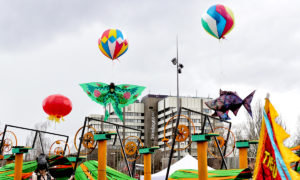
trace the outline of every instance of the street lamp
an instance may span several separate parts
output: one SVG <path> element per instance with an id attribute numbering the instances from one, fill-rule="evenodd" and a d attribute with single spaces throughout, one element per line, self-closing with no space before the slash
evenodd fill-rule
<path id="1" fill-rule="evenodd" d="M 168 180 L 169 173 L 171 162 L 173 157 L 174 147 L 176 142 L 175 138 L 176 139 L 178 128 L 180 117 L 179 118 L 179 113 L 181 112 L 179 108 L 180 108 L 179 91 L 179 74 L 183 73 L 182 72 L 183 66 L 184 65 L 179 63 L 178 54 L 178 36 L 176 39 L 176 45 L 177 55 L 175 59 L 174 57 L 171 61 L 173 65 L 176 65 L 177 85 L 177 115 L 178 115 L 175 127 L 174 137 L 172 141 L 172 145 L 169 159 L 167 171 L 166 176 L 166 180 Z M 180 160 L 180 154 L 178 150 L 178 160 Z M 179 147 L 179 144 L 178 145 Z"/>
<path id="2" fill-rule="evenodd" d="M 173 65 L 177 65 L 178 64 L 177 70 L 177 71 L 180 75 L 182 71 L 181 71 L 183 68 L 184 67 L 182 63 L 181 65 L 179 62 L 179 65 L 177 62 L 177 58 L 173 58 L 171 61 Z"/>
<path id="3" fill-rule="evenodd" d="M 179 63 L 178 60 L 178 42 L 177 44 L 177 57 L 172 59 L 171 61 L 173 65 L 176 65 L 177 69 L 176 73 L 177 77 L 177 115 L 179 116 L 180 101 L 179 96 L 179 74 L 183 73 L 182 72 L 183 66 L 184 68 L 183 64 Z M 176 120 L 175 135 L 174 133 L 175 137 L 173 138 L 176 138 L 178 125 L 179 123 L 179 119 L 181 118 L 178 118 L 177 122 Z M 178 156 L 178 160 L 180 160 L 180 153 L 179 151 L 177 152 Z M 172 151 L 174 147 L 172 144 Z M 175 145 L 175 140 L 174 143 Z M 178 145 L 179 147 L 179 144 Z"/>

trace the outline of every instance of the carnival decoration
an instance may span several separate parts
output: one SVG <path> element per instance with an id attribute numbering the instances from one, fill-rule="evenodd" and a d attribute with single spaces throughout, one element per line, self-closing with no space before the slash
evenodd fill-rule
<path id="1" fill-rule="evenodd" d="M 98 82 L 92 82 L 90 83 L 79 84 L 82 88 L 92 100 L 104 106 L 105 108 L 106 109 L 107 105 L 111 104 L 116 114 L 120 119 L 122 121 L 123 121 L 123 117 L 122 108 L 131 104 L 134 103 L 141 94 L 145 88 L 145 87 L 133 85 L 126 84 L 116 85 L 113 83 L 109 84 L 109 85 L 104 83 Z M 104 121 L 106 121 L 107 120 L 109 116 L 109 112 L 105 109 L 105 116 Z"/>
<path id="2" fill-rule="evenodd" d="M 51 144 L 49 151 L 49 156 L 54 155 L 64 156 L 65 155 L 67 156 L 70 155 L 70 148 L 68 144 L 67 145 L 66 141 L 62 140 L 57 140 Z M 66 147 L 66 150 L 67 154 L 65 154 L 65 149 Z"/>
<path id="3" fill-rule="evenodd" d="M 49 169 L 51 176 L 52 176 L 57 179 L 69 179 L 73 172 L 73 169 L 71 164 L 68 160 L 68 159 L 62 156 L 53 156 L 49 158 Z M 23 163 L 22 178 L 24 180 L 30 180 L 33 173 L 36 170 L 37 166 L 37 161 L 29 161 Z M 0 179 L 10 180 L 14 180 L 15 163 L 11 163 L 4 166 L 0 169 Z"/>
<path id="4" fill-rule="evenodd" d="M 49 115 L 48 119 L 52 121 L 54 121 L 58 123 L 61 121 L 64 121 L 63 117 L 67 115 L 71 112 L 72 108 L 72 104 L 69 98 L 59 94 L 55 94 L 47 97 L 43 102 L 43 108 L 45 112 Z"/>
<path id="5" fill-rule="evenodd" d="M 185 119 L 185 123 L 181 121 L 179 125 L 178 126 L 177 135 L 178 136 L 174 137 L 175 128 L 171 128 L 173 127 L 172 124 L 173 123 L 177 120 L 175 118 L 179 115 L 174 115 L 176 116 L 171 117 L 166 123 L 164 127 L 164 137 L 162 140 L 170 149 L 172 148 L 170 144 L 169 143 L 171 139 L 175 138 L 175 141 L 181 144 L 183 144 L 182 146 L 178 148 L 174 148 L 175 151 L 180 151 L 184 150 L 190 146 L 192 142 L 193 141 L 188 141 L 191 134 L 195 134 L 196 130 L 193 122 L 189 117 L 184 115 L 180 115 L 180 120 L 183 120 Z"/>
<path id="6" fill-rule="evenodd" d="M 236 116 L 241 106 L 243 105 L 250 115 L 252 118 L 252 113 L 250 104 L 253 98 L 255 91 L 254 91 L 250 94 L 243 100 L 239 97 L 237 93 L 232 91 L 224 91 L 220 90 L 220 95 L 218 98 L 204 103 L 211 109 L 215 111 L 213 115 L 212 113 L 212 116 L 217 116 L 222 120 L 230 120 L 230 118 L 228 115 L 229 110 L 231 110 Z"/>
<path id="7" fill-rule="evenodd" d="M 83 148 L 80 153 L 82 155 L 86 155 L 92 153 L 92 151 L 96 148 L 97 144 L 97 143 L 94 139 L 94 135 L 97 131 L 96 130 L 93 126 L 89 125 L 84 128 L 85 130 L 84 134 L 82 138 L 82 144 Z M 75 135 L 74 140 L 74 145 L 76 150 L 78 151 L 79 143 L 80 145 L 80 140 L 83 129 L 83 127 L 79 128 Z"/>
<path id="8" fill-rule="evenodd" d="M 275 119 L 278 117 L 278 113 L 269 100 L 268 95 L 265 101 L 265 106 L 263 110 L 263 116 L 259 141 L 258 149 L 256 159 L 255 167 L 253 175 L 253 179 L 268 179 L 273 180 L 282 179 L 286 179 L 290 180 L 295 179 L 300 179 L 300 175 L 290 167 L 291 163 L 296 162 L 300 160 L 300 158 L 284 145 L 283 141 L 290 136 L 285 131 L 280 125 L 276 123 Z"/>
<path id="9" fill-rule="evenodd" d="M 51 156 L 49 159 L 49 171 L 52 176 L 56 179 L 69 179 L 73 173 L 73 168 L 71 163 L 66 157 L 57 155 L 55 156 Z"/>
<path id="10" fill-rule="evenodd" d="M 300 145 L 290 148 L 291 151 L 295 151 L 300 150 Z"/>
<path id="11" fill-rule="evenodd" d="M 89 160 L 79 165 L 75 172 L 75 179 L 86 180 L 88 180 L 97 179 L 98 175 L 98 170 L 97 172 L 98 166 L 98 162 L 94 160 Z M 106 166 L 106 175 L 107 179 L 112 180 L 116 179 L 119 180 L 135 180 L 135 179 L 114 169 L 109 167 L 110 166 Z"/>
<path id="12" fill-rule="evenodd" d="M 4 158 L 4 154 L 11 154 L 12 156 L 12 148 L 13 146 L 17 146 L 17 137 L 14 132 L 10 131 L 6 131 L 5 134 L 4 141 L 3 143 L 1 153 L 2 151 L 2 155 L 0 155 L 0 160 Z M 1 132 L 0 135 L 0 141 L 3 137 L 3 134 L 5 133 Z"/>
<path id="13" fill-rule="evenodd" d="M 207 180 L 218 180 L 239 179 L 250 179 L 252 175 L 251 171 L 248 167 L 247 169 L 240 169 L 220 170 L 208 170 L 208 175 Z M 198 172 L 197 170 L 189 169 L 179 169 L 181 170 L 176 170 L 169 178 L 169 180 L 195 180 L 199 178 L 198 176 Z"/>
<path id="14" fill-rule="evenodd" d="M 138 160 L 140 158 L 139 149 L 139 148 L 143 148 L 144 146 L 140 138 L 136 136 L 129 136 L 124 139 L 123 140 L 122 142 L 126 156 L 128 161 L 131 162 Z M 123 151 L 121 151 L 123 158 L 124 156 Z"/>
<path id="15" fill-rule="evenodd" d="M 236 142 L 234 133 L 228 128 L 224 127 L 217 127 L 208 133 L 220 134 L 216 138 L 219 144 L 219 147 L 223 153 L 226 148 L 226 153 L 224 156 L 224 157 L 228 157 L 231 153 L 232 154 L 235 148 L 235 146 Z M 208 146 L 208 150 L 209 154 L 215 158 L 223 158 L 219 155 L 220 153 L 217 148 L 218 148 L 217 143 L 216 141 L 209 141 Z"/>
<path id="16" fill-rule="evenodd" d="M 128 49 L 128 43 L 126 39 L 125 40 L 121 31 L 117 29 L 108 29 L 103 33 L 101 37 L 98 41 L 98 45 L 100 50 L 104 55 L 112 60 L 114 60 L 118 58 L 124 54 Z"/>
<path id="17" fill-rule="evenodd" d="M 221 39 L 233 29 L 234 25 L 234 16 L 232 11 L 227 7 L 223 5 L 219 4 L 210 7 L 207 11 L 202 17 L 201 21 L 203 27 L 207 33 L 218 39 Z"/>
<path id="18" fill-rule="evenodd" d="M 296 154 L 300 155 L 300 145 L 290 148 L 290 150 L 295 152 Z M 299 167 L 300 161 L 297 161 L 299 162 L 295 162 L 292 166 L 291 164 L 291 168 L 296 168 L 294 167 L 298 166 L 296 171 L 299 172 L 300 172 L 300 165 Z"/>

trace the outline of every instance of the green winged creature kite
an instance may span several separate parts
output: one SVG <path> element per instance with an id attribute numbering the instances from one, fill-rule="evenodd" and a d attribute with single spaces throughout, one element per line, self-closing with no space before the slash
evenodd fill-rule
<path id="1" fill-rule="evenodd" d="M 131 104 L 134 103 L 141 94 L 145 88 L 145 87 L 133 85 L 126 84 L 116 85 L 113 83 L 109 84 L 109 85 L 104 83 L 98 82 L 90 82 L 92 83 L 87 83 L 79 84 L 82 88 L 92 100 L 104 106 L 105 107 L 109 104 L 111 104 L 116 114 L 120 119 L 122 122 L 123 120 L 122 108 Z M 107 110 L 105 112 L 105 116 L 104 121 L 108 120 L 109 114 Z"/>

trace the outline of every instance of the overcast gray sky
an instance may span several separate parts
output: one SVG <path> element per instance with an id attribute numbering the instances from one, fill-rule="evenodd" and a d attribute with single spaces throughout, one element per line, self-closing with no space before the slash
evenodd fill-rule
<path id="1" fill-rule="evenodd" d="M 52 126 L 50 130 L 72 136 L 83 123 L 84 117 L 90 114 L 103 113 L 103 107 L 91 101 L 77 84 L 96 81 L 105 82 L 127 83 L 146 86 L 144 96 L 148 93 L 163 94 L 176 94 L 175 67 L 169 62 L 176 54 L 176 33 L 179 37 L 179 57 L 184 66 L 183 72 L 180 76 L 180 89 L 181 95 L 190 96 L 201 96 L 218 97 L 219 89 L 237 91 L 242 99 L 254 90 L 258 90 L 254 100 L 263 99 L 268 91 L 271 95 L 271 101 L 291 129 L 298 120 L 300 95 L 300 63 L 299 59 L 300 31 L 300 19 L 299 15 L 300 1 L 258 0 L 247 1 L 243 0 L 219 1 L 205 0 L 183 1 L 175 0 L 163 1 L 153 0 L 149 1 L 127 0 L 111 1 L 87 0 L 46 0 L 42 1 L 34 0 L 21 1 L 13 0 L 0 0 L 0 80 L 1 84 L 0 101 L 0 120 L 2 128 L 5 124 L 10 124 L 28 127 L 32 127 L 35 123 L 47 121 L 47 116 L 42 109 L 42 100 L 50 94 L 60 93 L 70 98 L 73 103 L 73 111 L 66 117 L 66 121 Z M 221 42 L 207 34 L 201 26 L 201 16 L 212 4 L 221 3 L 231 8 L 235 16 L 235 28 Z M 98 39 L 107 28 L 119 28 L 127 38 L 129 43 L 129 50 L 121 57 L 119 62 L 113 62 L 109 60 L 99 51 L 97 43 Z M 238 116 L 231 121 L 237 123 L 246 117 L 242 109 Z"/>

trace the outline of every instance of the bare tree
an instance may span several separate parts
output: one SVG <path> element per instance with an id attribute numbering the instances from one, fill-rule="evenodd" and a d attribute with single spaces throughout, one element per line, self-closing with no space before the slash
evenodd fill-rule
<path id="1" fill-rule="evenodd" d="M 252 118 L 246 111 L 246 118 L 245 122 L 242 123 L 237 125 L 238 126 L 233 126 L 233 131 L 236 137 L 236 140 L 257 140 L 259 139 L 261 126 L 263 111 L 263 106 L 261 101 L 259 99 L 252 108 Z M 253 147 L 252 145 L 248 151 L 248 156 L 251 157 L 255 157 L 257 147 Z M 235 154 L 239 151 L 235 151 L 234 154 L 235 156 L 239 154 Z"/>
<path id="2" fill-rule="evenodd" d="M 43 153 L 43 149 L 44 149 L 44 153 L 47 154 L 51 144 L 50 139 L 45 137 L 45 134 L 41 133 L 38 133 L 36 139 L 34 147 L 34 149 L 30 151 L 26 155 L 25 159 L 28 160 L 34 160 L 39 154 Z M 40 123 L 36 123 L 34 126 L 34 129 L 42 131 L 47 131 L 49 124 L 48 122 L 44 122 Z M 35 134 L 37 132 L 32 131 L 28 137 L 26 139 L 26 146 L 32 146 L 33 140 L 34 142 Z M 42 146 L 43 144 L 43 147 Z"/>
<path id="3" fill-rule="evenodd" d="M 264 108 L 263 104 L 261 100 L 258 100 L 252 107 L 252 118 L 246 111 L 246 117 L 247 117 L 245 122 L 237 127 L 234 127 L 233 131 L 235 135 L 237 140 L 259 140 L 261 127 L 263 115 L 263 108 Z M 257 145 L 250 146 L 250 147 L 248 151 L 248 156 L 251 157 L 255 157 L 256 155 L 257 149 Z M 287 132 L 287 127 L 281 115 L 279 115 L 275 120 L 278 125 L 282 126 Z"/>
<path id="4" fill-rule="evenodd" d="M 300 130 L 299 132 L 300 126 L 300 114 L 298 117 L 298 122 L 297 120 L 295 126 L 297 130 L 297 131 L 295 135 L 293 137 L 290 144 L 292 147 L 295 146 L 296 146 L 300 145 L 300 132 L 299 134 Z"/>

